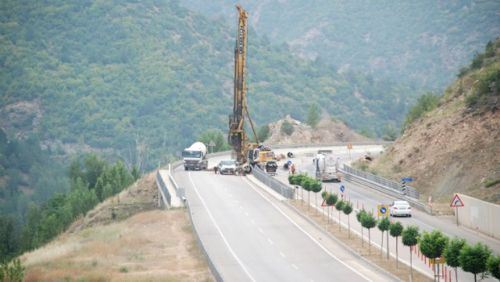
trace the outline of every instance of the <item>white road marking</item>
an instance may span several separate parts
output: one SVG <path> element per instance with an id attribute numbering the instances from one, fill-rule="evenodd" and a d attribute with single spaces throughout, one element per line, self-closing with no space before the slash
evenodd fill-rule
<path id="1" fill-rule="evenodd" d="M 295 226 L 314 242 L 317 245 L 326 253 L 334 259 L 352 271 L 360 276 L 367 281 L 373 281 L 352 267 L 341 260 L 332 253 L 329 251 L 319 242 L 311 235 L 301 227 L 287 215 L 274 203 L 266 196 L 254 186 L 255 185 L 248 180 L 249 179 L 244 178 L 248 185 L 255 191 L 263 198 L 268 202 L 279 212 Z"/>
<path id="2" fill-rule="evenodd" d="M 244 215 L 249 216 L 249 213 L 247 212 L 244 213 L 246 214 Z"/>
<path id="3" fill-rule="evenodd" d="M 295 268 L 297 271 L 299 269 L 298 266 L 294 265 L 296 264 L 291 264 L 293 268 Z"/>
<path id="4" fill-rule="evenodd" d="M 191 173 L 188 173 L 188 176 L 192 185 L 193 185 L 193 188 L 205 209 L 206 209 L 207 213 L 224 242 L 231 254 L 247 275 L 250 279 L 252 281 L 256 281 L 250 273 L 246 267 L 236 254 L 229 244 L 227 240 L 221 230 L 207 206 L 205 202 L 201 196 L 193 180 L 192 181 Z"/>
<path id="5" fill-rule="evenodd" d="M 271 246 L 272 245 L 275 243 L 269 238 L 267 238 L 267 240 Z"/>
<path id="6" fill-rule="evenodd" d="M 282 252 L 280 252 L 280 255 L 284 258 L 286 258 L 285 254 Z"/>
<path id="7" fill-rule="evenodd" d="M 257 223 L 255 221 L 255 220 L 252 219 L 251 222 L 253 224 Z"/>
<path id="8" fill-rule="evenodd" d="M 264 234 L 264 232 L 259 226 L 258 231 L 262 234 Z"/>

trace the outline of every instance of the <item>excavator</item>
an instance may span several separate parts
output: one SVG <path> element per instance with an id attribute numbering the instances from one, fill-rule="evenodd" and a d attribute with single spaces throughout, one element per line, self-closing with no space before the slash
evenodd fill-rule
<path id="1" fill-rule="evenodd" d="M 236 160 L 240 165 L 245 174 L 251 172 L 253 166 L 257 165 L 264 168 L 267 164 L 275 159 L 274 152 L 269 148 L 260 144 L 255 128 L 248 111 L 246 95 L 247 94 L 246 79 L 247 34 L 248 30 L 247 22 L 248 20 L 248 14 L 240 5 L 236 5 L 239 17 L 238 22 L 238 26 L 234 56 L 235 65 L 234 66 L 234 98 L 233 113 L 229 117 L 229 124 L 228 143 L 232 146 L 236 156 Z M 247 118 L 255 138 L 255 143 L 251 143 L 245 130 L 245 117 Z"/>

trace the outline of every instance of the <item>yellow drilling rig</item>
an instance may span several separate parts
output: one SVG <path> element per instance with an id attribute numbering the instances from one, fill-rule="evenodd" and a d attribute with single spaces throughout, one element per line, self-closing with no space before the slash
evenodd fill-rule
<path id="1" fill-rule="evenodd" d="M 256 133 L 255 128 L 248 111 L 246 95 L 247 94 L 246 81 L 246 66 L 247 44 L 247 39 L 248 25 L 247 27 L 248 14 L 241 6 L 237 5 L 236 7 L 239 15 L 238 26 L 234 58 L 235 62 L 234 69 L 234 99 L 233 112 L 229 119 L 229 128 L 228 141 L 231 145 L 236 155 L 236 159 L 245 172 L 250 172 L 253 165 L 258 165 L 264 168 L 267 164 L 275 159 L 274 153 L 271 149 L 260 144 Z M 249 120 L 250 126 L 255 137 L 255 143 L 250 142 L 245 130 L 245 117 Z"/>

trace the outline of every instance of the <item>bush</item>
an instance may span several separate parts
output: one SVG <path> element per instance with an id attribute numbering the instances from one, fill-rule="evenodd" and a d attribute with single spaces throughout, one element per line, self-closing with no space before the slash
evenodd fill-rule
<path id="1" fill-rule="evenodd" d="M 484 183 L 484 186 L 487 188 L 494 186 L 499 183 L 500 183 L 500 179 L 493 180 L 491 179 L 486 179 Z"/>
<path id="2" fill-rule="evenodd" d="M 285 120 L 282 124 L 280 130 L 282 134 L 285 134 L 289 136 L 293 134 L 294 130 L 294 128 L 292 124 L 289 121 Z"/>
<path id="3" fill-rule="evenodd" d="M 25 268 L 22 265 L 20 259 L 16 259 L 10 263 L 0 264 L 0 281 L 6 281 L 19 282 L 23 281 Z"/>
<path id="4" fill-rule="evenodd" d="M 488 70 L 480 74 L 477 80 L 473 94 L 467 96 L 466 101 L 466 105 L 470 107 L 475 106 L 488 105 L 490 101 L 489 97 L 498 96 L 500 95 L 500 69 L 497 68 Z"/>
<path id="5" fill-rule="evenodd" d="M 413 122 L 418 119 L 426 113 L 432 111 L 438 104 L 440 100 L 440 96 L 436 94 L 432 93 L 426 93 L 417 99 L 416 104 L 412 106 L 406 116 L 403 128 L 407 128 Z"/>
<path id="6" fill-rule="evenodd" d="M 307 118 L 307 124 L 311 126 L 312 128 L 316 128 L 319 122 L 321 117 L 320 114 L 320 110 L 317 104 L 314 103 L 310 105 L 310 106 Z"/>
<path id="7" fill-rule="evenodd" d="M 268 126 L 267 124 L 262 126 L 258 129 L 257 135 L 260 142 L 262 142 L 269 138 L 270 130 L 269 124 Z"/>

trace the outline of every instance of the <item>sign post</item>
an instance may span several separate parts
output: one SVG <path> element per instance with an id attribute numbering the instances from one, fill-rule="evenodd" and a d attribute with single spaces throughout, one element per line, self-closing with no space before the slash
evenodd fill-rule
<path id="1" fill-rule="evenodd" d="M 351 156 L 351 152 L 353 145 L 352 147 L 352 143 L 348 143 L 347 146 L 347 148 L 349 152 L 349 159 L 352 160 Z"/>
<path id="2" fill-rule="evenodd" d="M 451 202 L 450 207 L 454 207 L 455 209 L 456 218 L 456 222 L 457 226 L 459 225 L 458 214 L 458 207 L 464 207 L 464 203 L 463 202 L 458 195 L 459 194 L 455 194 Z"/>
<path id="3" fill-rule="evenodd" d="M 213 149 L 216 145 L 214 141 L 212 140 L 211 139 L 208 145 L 210 149 L 210 152 L 213 153 Z"/>
<path id="4" fill-rule="evenodd" d="M 388 211 L 389 209 L 388 205 L 384 204 L 379 204 L 378 206 L 377 204 L 378 217 L 388 217 Z"/>

